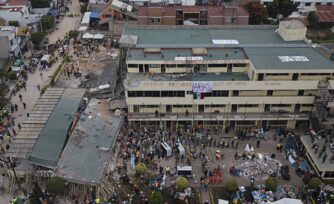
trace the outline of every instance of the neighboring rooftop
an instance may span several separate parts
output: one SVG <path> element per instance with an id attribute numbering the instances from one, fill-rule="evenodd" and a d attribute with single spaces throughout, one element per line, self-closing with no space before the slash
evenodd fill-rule
<path id="1" fill-rule="evenodd" d="M 31 153 L 28 157 L 28 161 L 34 164 L 50 168 L 54 168 L 57 164 L 59 158 L 61 154 L 68 136 L 68 132 L 75 118 L 84 96 L 86 89 L 72 89 L 70 88 L 65 90 L 60 99 L 58 103 L 55 107 L 53 111 L 36 142 L 33 149 Z"/>
<path id="2" fill-rule="evenodd" d="M 302 142 L 310 156 L 316 166 L 317 170 L 322 172 L 327 171 L 333 171 L 333 165 L 330 161 L 330 156 L 331 158 L 332 153 L 329 147 L 329 143 L 324 145 L 326 145 L 327 145 L 326 152 L 326 153 L 328 156 L 325 162 L 322 162 L 322 157 L 320 158 L 319 159 L 318 155 L 325 141 L 325 139 L 321 138 L 323 139 L 318 140 L 319 149 L 318 154 L 314 152 L 316 151 L 312 148 L 313 143 L 310 135 L 304 135 L 300 137 L 300 138 Z"/>
<path id="3" fill-rule="evenodd" d="M 0 26 L 0 36 L 6 36 L 11 35 L 11 33 L 16 31 L 16 28 L 13 26 Z"/>
<path id="4" fill-rule="evenodd" d="M 81 116 L 80 120 L 69 140 L 58 163 L 57 175 L 72 182 L 93 185 L 98 185 L 112 157 L 116 159 L 112 153 L 112 149 L 114 145 L 123 123 L 123 118 L 120 116 L 113 116 L 109 111 L 109 106 L 108 102 L 104 100 L 92 99 L 84 112 Z"/>
<path id="5" fill-rule="evenodd" d="M 288 29 L 295 29 L 304 28 L 306 27 L 303 23 L 298 20 L 288 20 L 284 21 L 280 21 L 280 25 L 281 25 Z"/>
<path id="6" fill-rule="evenodd" d="M 331 6 L 327 5 L 316 5 L 316 14 L 318 17 L 318 21 L 322 23 L 327 23 L 334 22 L 334 7 L 332 4 Z"/>
<path id="7" fill-rule="evenodd" d="M 127 60 L 141 60 L 148 59 L 146 60 L 168 61 L 178 61 L 177 58 L 187 57 L 191 56 L 195 56 L 195 58 L 199 58 L 200 61 L 204 60 L 208 61 L 213 60 L 247 60 L 247 56 L 245 54 L 242 49 L 234 48 L 218 48 L 206 49 L 207 53 L 204 55 L 198 55 L 194 54 L 192 49 L 188 48 L 184 48 L 186 49 L 161 49 L 161 53 L 146 53 L 145 54 L 144 49 L 129 49 L 128 53 Z"/>

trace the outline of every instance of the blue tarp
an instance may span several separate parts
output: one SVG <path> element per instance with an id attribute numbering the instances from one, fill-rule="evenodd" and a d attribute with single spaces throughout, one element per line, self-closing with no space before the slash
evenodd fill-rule
<path id="1" fill-rule="evenodd" d="M 60 11 L 57 9 L 50 9 L 48 12 L 49 15 L 53 15 L 54 16 L 58 15 Z"/>
<path id="2" fill-rule="evenodd" d="M 94 12 L 91 12 L 90 18 L 99 18 L 100 17 L 100 13 L 98 12 L 92 11 Z"/>

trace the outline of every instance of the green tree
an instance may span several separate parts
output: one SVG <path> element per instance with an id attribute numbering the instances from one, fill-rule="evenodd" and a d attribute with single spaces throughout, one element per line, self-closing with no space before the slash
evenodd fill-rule
<path id="1" fill-rule="evenodd" d="M 228 192 L 235 192 L 238 188 L 238 184 L 236 180 L 231 178 L 227 180 L 225 186 Z"/>
<path id="2" fill-rule="evenodd" d="M 138 163 L 136 166 L 136 173 L 140 175 L 142 175 L 146 173 L 147 171 L 147 166 L 143 163 Z"/>
<path id="3" fill-rule="evenodd" d="M 80 12 L 83 14 L 87 11 L 88 3 L 81 3 L 80 6 Z"/>
<path id="4" fill-rule="evenodd" d="M 31 38 L 32 42 L 35 46 L 42 42 L 45 36 L 45 33 L 43 32 L 36 32 L 31 34 Z"/>
<path id="5" fill-rule="evenodd" d="M 1 85 L 0 88 L 0 109 L 1 109 L 8 105 L 9 101 L 8 98 L 6 98 L 8 87 L 5 85 Z"/>
<path id="6" fill-rule="evenodd" d="M 180 191 L 182 191 L 188 187 L 188 180 L 184 177 L 181 176 L 177 178 L 176 183 L 176 188 Z"/>
<path id="7" fill-rule="evenodd" d="M 52 28 L 53 28 L 53 27 L 55 23 L 54 17 L 52 16 L 42 16 L 41 20 L 41 24 L 42 28 L 43 31 L 48 30 Z"/>
<path id="8" fill-rule="evenodd" d="M 308 13 L 307 19 L 309 23 L 312 28 L 317 28 L 318 23 L 319 25 L 318 18 L 318 17 L 314 11 L 312 11 Z"/>
<path id="9" fill-rule="evenodd" d="M 58 195 L 63 193 L 65 188 L 65 182 L 62 178 L 58 177 L 53 177 L 49 179 L 46 183 L 46 190 L 51 193 Z"/>
<path id="10" fill-rule="evenodd" d="M 161 193 L 156 191 L 155 191 L 150 195 L 149 200 L 149 204 L 163 204 L 163 197 Z"/>
<path id="11" fill-rule="evenodd" d="M 41 199 L 43 195 L 42 191 L 40 187 L 36 181 L 34 184 L 33 182 L 33 191 L 30 198 L 30 203 L 37 204 L 41 204 L 41 202 L 42 204 Z"/>
<path id="12" fill-rule="evenodd" d="M 273 18 L 277 18 L 279 14 L 283 15 L 283 17 L 287 17 L 288 16 L 294 11 L 297 9 L 297 4 L 290 0 L 274 0 L 266 7 L 269 15 L 270 16 Z"/>
<path id="13" fill-rule="evenodd" d="M 313 177 L 310 181 L 310 187 L 313 189 L 317 189 L 322 182 L 319 178 L 315 177 Z"/>
<path id="14" fill-rule="evenodd" d="M 255 25 L 258 24 L 262 24 L 266 22 L 268 17 L 268 13 L 266 9 L 265 9 L 263 5 L 262 5 L 258 2 L 247 2 L 249 3 L 245 4 L 245 7 L 249 14 L 249 24 Z"/>
<path id="15" fill-rule="evenodd" d="M 69 31 L 69 37 L 72 38 L 77 38 L 79 34 L 79 31 L 74 30 L 70 30 L 72 31 Z"/>
<path id="16" fill-rule="evenodd" d="M 266 181 L 265 182 L 266 189 L 272 191 L 276 191 L 278 184 L 277 180 L 275 179 L 277 178 L 272 177 L 268 177 Z"/>
<path id="17" fill-rule="evenodd" d="M 50 7 L 50 3 L 49 0 L 31 0 L 31 4 L 32 8 L 48 8 Z"/>
<path id="18" fill-rule="evenodd" d="M 8 25 L 11 26 L 19 27 L 19 22 L 17 21 L 8 21 Z"/>

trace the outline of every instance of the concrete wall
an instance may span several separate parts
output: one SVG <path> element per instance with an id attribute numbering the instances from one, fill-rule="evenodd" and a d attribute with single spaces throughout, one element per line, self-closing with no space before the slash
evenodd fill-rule
<path id="1" fill-rule="evenodd" d="M 0 43 L 1 47 L 0 52 L 0 58 L 5 59 L 7 59 L 9 56 L 11 50 L 10 49 L 9 40 L 8 42 L 8 37 L 6 36 L 0 36 Z"/>

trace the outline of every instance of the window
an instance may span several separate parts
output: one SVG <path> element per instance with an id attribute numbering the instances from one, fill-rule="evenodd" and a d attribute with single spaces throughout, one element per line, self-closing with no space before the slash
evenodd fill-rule
<path id="1" fill-rule="evenodd" d="M 298 96 L 303 96 L 304 94 L 304 90 L 299 90 L 298 92 Z"/>
<path id="2" fill-rule="evenodd" d="M 224 108 L 225 106 L 226 105 L 218 104 L 212 104 L 210 105 L 205 105 L 205 108 Z"/>
<path id="3" fill-rule="evenodd" d="M 186 91 L 186 94 L 191 94 L 192 96 L 193 92 L 191 91 Z"/>
<path id="4" fill-rule="evenodd" d="M 267 92 L 267 96 L 272 96 L 273 94 L 273 90 L 268 90 Z"/>
<path id="5" fill-rule="evenodd" d="M 237 121 L 237 125 L 242 125 L 251 126 L 255 126 L 255 121 Z"/>
<path id="6" fill-rule="evenodd" d="M 169 68 L 175 68 L 176 66 L 176 64 L 166 64 L 166 67 Z"/>
<path id="7" fill-rule="evenodd" d="M 271 107 L 281 107 L 279 108 L 284 107 L 291 107 L 291 104 L 272 104 Z"/>
<path id="8" fill-rule="evenodd" d="M 159 108 L 159 105 L 143 105 L 140 107 L 145 108 Z"/>
<path id="9" fill-rule="evenodd" d="M 152 68 L 160 68 L 160 64 L 150 64 L 149 67 Z"/>
<path id="10" fill-rule="evenodd" d="M 311 2 L 307 2 L 306 1 L 305 6 L 311 6 Z"/>
<path id="11" fill-rule="evenodd" d="M 171 107 L 176 108 L 192 108 L 192 105 L 174 105 Z"/>
<path id="12" fill-rule="evenodd" d="M 185 97 L 185 91 L 161 91 L 161 97 Z"/>
<path id="13" fill-rule="evenodd" d="M 239 91 L 238 90 L 234 90 L 232 94 L 232 96 L 238 96 L 239 95 Z"/>
<path id="14" fill-rule="evenodd" d="M 237 67 L 247 67 L 247 64 L 245 63 L 237 63 L 239 64 L 235 64 L 232 66 Z"/>
<path id="15" fill-rule="evenodd" d="M 208 97 L 228 97 L 229 93 L 229 91 L 225 90 L 227 91 L 223 90 L 216 90 L 214 91 L 210 92 L 212 93 L 205 93 L 205 96 Z"/>
<path id="16" fill-rule="evenodd" d="M 227 67 L 227 64 L 208 64 L 208 67 Z"/>
<path id="17" fill-rule="evenodd" d="M 128 91 L 128 97 L 160 97 L 160 91 Z"/>
<path id="18" fill-rule="evenodd" d="M 330 6 L 332 6 L 332 4 L 333 3 L 329 2 L 325 5 Z"/>
<path id="19" fill-rule="evenodd" d="M 301 73 L 302 76 L 330 76 L 330 73 Z"/>
<path id="20" fill-rule="evenodd" d="M 240 103 L 239 108 L 245 108 L 258 107 L 258 104 L 241 104 Z"/>
<path id="21" fill-rule="evenodd" d="M 128 68 L 138 68 L 138 64 L 128 64 Z"/>
<path id="22" fill-rule="evenodd" d="M 313 107 L 313 104 L 302 104 L 302 107 Z"/>
<path id="23" fill-rule="evenodd" d="M 289 121 L 285 120 L 276 120 L 274 121 L 268 121 L 268 124 L 269 126 L 274 125 L 280 125 L 284 126 L 288 124 L 286 123 Z"/>
<path id="24" fill-rule="evenodd" d="M 287 76 L 290 74 L 286 73 L 267 73 L 266 76 Z"/>

